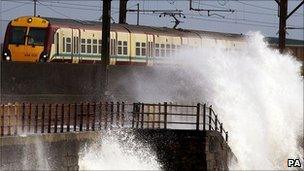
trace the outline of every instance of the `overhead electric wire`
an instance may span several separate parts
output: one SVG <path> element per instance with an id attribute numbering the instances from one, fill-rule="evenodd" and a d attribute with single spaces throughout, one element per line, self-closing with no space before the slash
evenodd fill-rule
<path id="1" fill-rule="evenodd" d="M 28 5 L 28 3 L 22 3 L 21 5 L 10 8 L 9 9 L 1 10 L 0 13 L 4 13 L 18 8 L 22 7 L 26 5 Z"/>

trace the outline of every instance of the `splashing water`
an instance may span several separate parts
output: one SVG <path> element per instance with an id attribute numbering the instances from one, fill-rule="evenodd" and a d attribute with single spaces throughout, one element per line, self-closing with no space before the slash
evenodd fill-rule
<path id="1" fill-rule="evenodd" d="M 193 51 L 185 50 L 177 56 L 173 57 L 167 61 L 176 66 L 172 68 L 168 67 L 154 67 L 153 75 L 143 77 L 141 73 L 133 73 L 136 80 L 130 87 L 134 86 L 136 90 L 136 99 L 139 101 L 151 102 L 174 101 L 186 103 L 193 102 L 207 102 L 213 105 L 225 127 L 229 132 L 229 144 L 238 159 L 238 163 L 229 167 L 232 169 L 286 169 L 286 163 L 288 158 L 302 158 L 303 152 L 297 144 L 298 135 L 303 135 L 303 81 L 300 75 L 300 71 L 301 63 L 289 54 L 282 55 L 278 51 L 268 48 L 266 43 L 263 40 L 263 36 L 258 33 L 250 33 L 246 44 L 242 49 L 234 50 L 226 50 L 225 47 L 219 44 L 213 48 L 207 48 L 197 49 Z"/>
<path id="2" fill-rule="evenodd" d="M 160 170 L 160 165 L 156 160 L 156 156 L 150 149 L 150 148 L 145 146 L 141 143 L 136 140 L 135 139 L 134 135 L 130 132 L 119 130 L 109 131 L 105 133 L 102 133 L 101 140 L 90 145 L 86 147 L 80 152 L 79 157 L 79 164 L 80 170 Z"/>

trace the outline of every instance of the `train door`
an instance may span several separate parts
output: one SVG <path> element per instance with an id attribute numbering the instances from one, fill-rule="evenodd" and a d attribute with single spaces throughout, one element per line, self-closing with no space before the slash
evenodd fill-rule
<path id="1" fill-rule="evenodd" d="M 80 40 L 80 31 L 77 29 L 72 29 L 72 40 L 73 38 L 72 45 L 73 43 L 72 47 L 71 60 L 72 63 L 79 63 L 80 53 L 80 47 L 79 49 L 80 43 L 79 44 Z"/>
<path id="2" fill-rule="evenodd" d="M 148 34 L 147 37 L 147 59 L 146 57 L 147 61 L 146 60 L 147 64 L 148 65 L 153 65 L 153 60 L 154 44 L 154 35 Z"/>

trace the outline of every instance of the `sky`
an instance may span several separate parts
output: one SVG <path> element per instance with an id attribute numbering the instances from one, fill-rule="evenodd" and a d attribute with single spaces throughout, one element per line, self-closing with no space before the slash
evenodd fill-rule
<path id="1" fill-rule="evenodd" d="M 189 10 L 189 0 L 129 0 L 128 5 L 128 9 L 136 9 L 138 3 L 141 10 L 181 10 L 186 18 L 180 17 L 181 24 L 177 28 L 204 30 L 231 33 L 241 33 L 245 34 L 252 31 L 258 31 L 268 37 L 278 37 L 279 18 L 278 15 L 278 6 L 275 0 L 193 0 L 192 4 L 194 8 L 212 10 L 216 9 L 234 10 L 234 12 L 210 12 L 208 17 L 208 12 L 198 12 Z M 69 0 L 38 0 L 37 13 L 41 16 L 76 19 L 83 20 L 97 20 L 101 17 L 102 11 L 102 0 L 85 0 L 81 1 Z M 30 0 L 0 0 L 0 40 L 2 41 L 4 36 L 5 30 L 8 22 L 16 17 L 23 16 L 33 15 L 33 2 Z M 294 28 L 303 28 L 301 29 L 287 29 L 287 38 L 304 40 L 304 19 L 303 17 L 304 9 L 303 4 L 287 21 L 287 26 Z M 140 14 L 139 25 L 146 25 L 164 27 L 173 27 L 174 23 L 174 18 L 167 16 L 159 17 L 160 13 L 155 14 L 147 12 Z M 112 16 L 114 22 L 118 22 L 119 8 L 119 0 L 112 0 Z M 137 16 L 136 12 L 128 12 L 127 19 L 127 24 L 137 24 Z M 290 12 L 303 0 L 289 0 L 288 7 Z"/>

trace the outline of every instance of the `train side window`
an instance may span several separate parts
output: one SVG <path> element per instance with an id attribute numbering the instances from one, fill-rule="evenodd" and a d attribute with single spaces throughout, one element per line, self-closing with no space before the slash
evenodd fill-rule
<path id="1" fill-rule="evenodd" d="M 127 41 L 123 41 L 123 55 L 127 55 L 128 53 L 128 42 Z"/>
<path id="2" fill-rule="evenodd" d="M 158 57 L 159 57 L 160 53 L 159 44 L 155 44 L 155 56 Z"/>
<path id="3" fill-rule="evenodd" d="M 97 54 L 97 39 L 93 39 L 93 53 L 96 54 Z"/>
<path id="4" fill-rule="evenodd" d="M 71 52 L 71 38 L 66 38 L 66 52 L 69 53 Z"/>
<path id="5" fill-rule="evenodd" d="M 98 41 L 99 45 L 98 46 L 99 54 L 101 54 L 102 50 L 102 40 L 100 38 Z"/>
<path id="6" fill-rule="evenodd" d="M 56 33 L 56 54 L 59 55 L 59 33 Z"/>
<path id="7" fill-rule="evenodd" d="M 176 45 L 172 44 L 171 47 L 171 54 L 173 57 L 176 53 Z"/>
<path id="8" fill-rule="evenodd" d="M 161 44 L 161 49 L 160 47 L 161 51 L 161 57 L 165 57 L 165 44 Z"/>
<path id="9" fill-rule="evenodd" d="M 142 50 L 141 56 L 146 56 L 146 43 L 142 43 L 141 46 L 142 44 L 141 52 Z"/>
<path id="10" fill-rule="evenodd" d="M 86 39 L 81 39 L 81 53 L 86 53 Z"/>
<path id="11" fill-rule="evenodd" d="M 166 55 L 167 57 L 171 56 L 171 49 L 170 44 L 166 44 Z"/>
<path id="12" fill-rule="evenodd" d="M 62 45 L 63 50 L 61 51 L 66 52 L 65 47 L 66 46 L 65 41 L 66 40 L 64 36 L 63 39 L 62 43 L 63 47 Z"/>
<path id="13" fill-rule="evenodd" d="M 140 47 L 141 49 L 140 44 L 139 42 L 136 42 L 136 56 L 140 56 Z"/>
<path id="14" fill-rule="evenodd" d="M 91 43 L 92 43 L 91 39 L 87 39 L 87 53 L 92 53 L 92 47 Z"/>
<path id="15" fill-rule="evenodd" d="M 122 47 L 122 41 L 118 41 L 118 46 L 117 44 L 118 49 L 117 53 L 119 54 L 117 55 L 122 55 L 122 49 L 123 45 Z"/>

